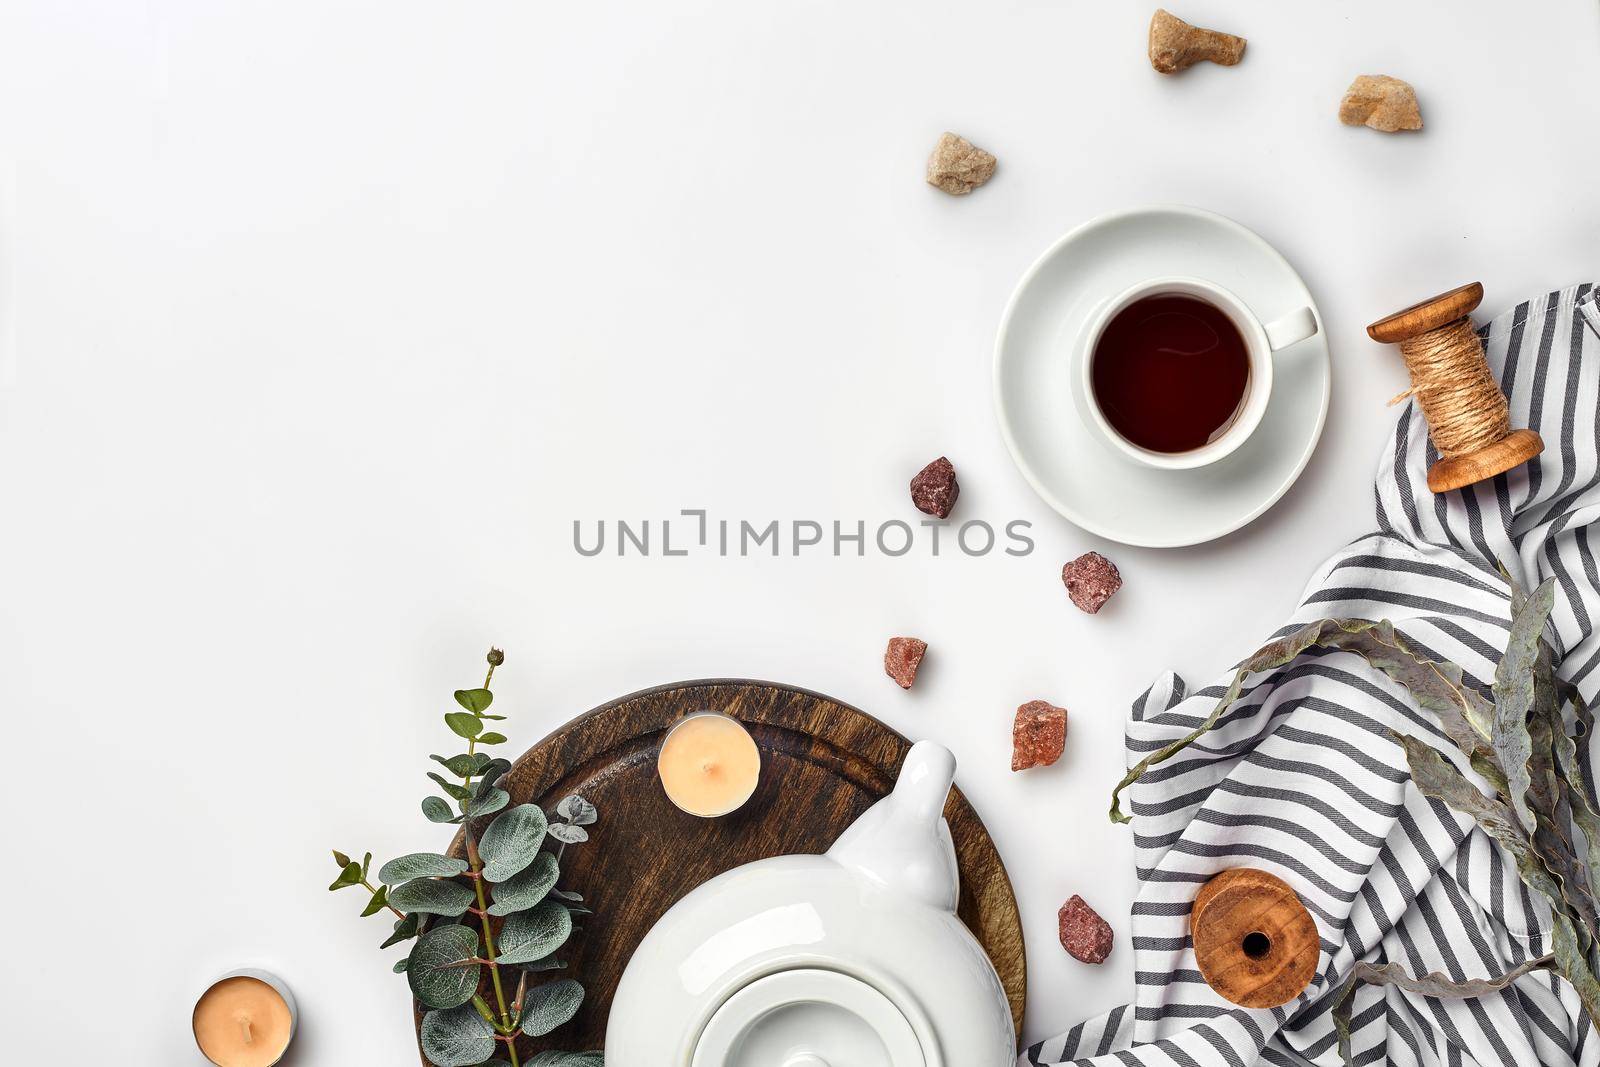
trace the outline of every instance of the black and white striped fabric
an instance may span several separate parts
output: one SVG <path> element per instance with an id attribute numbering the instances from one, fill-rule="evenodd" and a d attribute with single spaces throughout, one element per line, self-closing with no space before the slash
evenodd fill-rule
<path id="1" fill-rule="evenodd" d="M 1416 792 L 1391 728 L 1450 743 L 1404 691 L 1352 653 L 1310 653 L 1277 672 L 1257 676 L 1216 729 L 1130 789 L 1140 883 L 1130 922 L 1136 977 L 1134 1002 L 1027 1049 L 1020 1063 L 1142 1067 L 1244 1067 L 1253 1063 L 1334 1065 L 1341 1062 L 1328 1010 L 1355 961 L 1399 962 L 1417 974 L 1438 970 L 1459 979 L 1497 975 L 1547 950 L 1550 912 L 1522 886 L 1508 858 L 1468 819 Z M 1489 482 L 1435 497 L 1426 487 L 1425 472 L 1436 457 L 1414 403 L 1403 414 L 1376 477 L 1376 532 L 1351 544 L 1318 569 L 1288 630 L 1323 617 L 1389 618 L 1412 644 L 1461 666 L 1480 685 L 1491 679 L 1508 629 L 1508 590 L 1496 571 L 1500 560 L 1528 587 L 1554 575 L 1558 600 L 1548 638 L 1564 675 L 1592 702 L 1600 688 L 1600 537 L 1589 534 L 1600 514 L 1600 311 L 1587 284 L 1523 303 L 1483 328 L 1489 359 L 1511 401 L 1513 423 L 1540 431 L 1547 445 L 1540 459 Z M 1540 971 L 1503 993 L 1472 1000 L 1434 1000 L 1387 987 L 1362 987 L 1354 1000 L 1353 1049 L 1357 1063 L 1483 1067 L 1600 1064 L 1600 1043 L 1570 987 Z M 1213 993 L 1196 970 L 1187 917 L 1197 888 L 1218 871 L 1242 864 L 1270 870 L 1291 884 L 1316 920 L 1322 948 L 1316 979 L 1296 1001 L 1275 1010 L 1242 1010 Z M 1169 674 L 1136 702 L 1125 734 L 1129 765 L 1198 726 L 1226 688 L 1225 682 L 1191 693 Z"/>

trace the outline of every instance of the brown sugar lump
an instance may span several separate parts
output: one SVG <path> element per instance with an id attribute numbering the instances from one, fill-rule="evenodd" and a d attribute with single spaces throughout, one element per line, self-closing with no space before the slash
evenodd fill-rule
<path id="1" fill-rule="evenodd" d="M 910 482 L 911 499 L 918 510 L 941 519 L 948 518 L 959 495 L 959 486 L 953 466 L 946 457 L 941 456 L 928 464 Z"/>
<path id="2" fill-rule="evenodd" d="M 946 132 L 940 138 L 928 159 L 926 177 L 928 183 L 951 195 L 965 195 L 988 181 L 996 171 L 997 158 L 954 133 Z"/>
<path id="3" fill-rule="evenodd" d="M 1418 101 L 1413 87 L 1405 81 L 1385 75 L 1361 75 L 1354 80 L 1341 101 L 1339 112 L 1340 121 L 1347 125 L 1364 126 L 1384 132 L 1417 131 L 1423 127 Z"/>
<path id="4" fill-rule="evenodd" d="M 1062 755 L 1067 728 L 1067 710 L 1040 700 L 1034 700 L 1021 705 L 1017 710 L 1013 726 L 1013 752 L 1011 770 L 1016 771 L 1055 764 Z"/>
<path id="5" fill-rule="evenodd" d="M 1100 964 L 1107 959 L 1113 947 L 1114 933 L 1109 924 L 1078 895 L 1072 895 L 1058 911 L 1058 932 L 1061 945 L 1071 955 L 1083 963 Z"/>
<path id="6" fill-rule="evenodd" d="M 926 642 L 913 637 L 894 637 L 889 640 L 884 658 L 885 672 L 903 689 L 909 689 L 913 683 L 917 672 L 928 646 Z"/>
<path id="7" fill-rule="evenodd" d="M 1072 603 L 1086 613 L 1096 614 L 1120 588 L 1122 583 L 1118 569 L 1110 560 L 1098 553 L 1091 551 L 1065 564 L 1062 571 L 1062 579 Z"/>
<path id="8" fill-rule="evenodd" d="M 1157 9 L 1150 22 L 1148 54 L 1152 67 L 1162 74 L 1174 74 L 1205 60 L 1224 66 L 1233 66 L 1240 62 L 1247 43 L 1245 38 L 1192 25 L 1162 9 Z"/>

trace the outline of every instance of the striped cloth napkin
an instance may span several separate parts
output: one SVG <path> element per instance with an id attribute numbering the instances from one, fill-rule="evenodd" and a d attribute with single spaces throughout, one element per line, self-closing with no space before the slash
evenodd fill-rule
<path id="1" fill-rule="evenodd" d="M 1471 821 L 1415 790 L 1391 730 L 1413 733 L 1451 749 L 1431 715 L 1418 709 L 1401 688 L 1353 654 L 1310 652 L 1279 670 L 1252 677 L 1242 698 L 1213 731 L 1129 789 L 1140 884 L 1131 915 L 1131 948 L 1136 957 L 1134 1001 L 1026 1049 L 1021 1064 L 1081 1063 L 1107 1067 L 1242 1067 L 1252 1064 L 1340 1064 L 1329 1008 L 1356 961 L 1398 962 L 1417 975 L 1437 970 L 1457 979 L 1496 976 L 1547 950 L 1551 913 L 1521 885 L 1511 860 Z M 1375 491 L 1376 532 L 1349 545 L 1318 569 L 1285 632 L 1324 617 L 1388 618 L 1423 653 L 1455 662 L 1480 686 L 1490 681 L 1506 639 L 1509 591 L 1496 570 L 1499 560 L 1529 589 L 1553 575 L 1558 596 L 1547 638 L 1563 676 L 1592 704 L 1600 687 L 1600 571 L 1590 529 L 1600 518 L 1600 311 L 1587 283 L 1521 304 L 1482 329 L 1489 360 L 1510 399 L 1513 423 L 1540 431 L 1547 445 L 1541 458 L 1494 480 L 1435 497 L 1425 486 L 1426 469 L 1437 457 L 1414 402 L 1404 411 L 1378 469 Z M 1600 1040 L 1565 982 L 1540 970 L 1502 992 L 1471 1000 L 1431 999 L 1390 987 L 1362 986 L 1354 996 L 1352 1046 L 1357 1064 L 1548 1067 L 1600 1064 Z M 1247 1010 L 1224 1001 L 1203 982 L 1192 951 L 1188 915 L 1198 887 L 1220 870 L 1245 865 L 1266 869 L 1289 882 L 1316 921 L 1322 945 L 1316 977 L 1299 998 L 1276 1010 Z M 1192 693 L 1169 674 L 1136 701 L 1125 732 L 1129 765 L 1197 727 L 1225 691 L 1226 681 Z"/>

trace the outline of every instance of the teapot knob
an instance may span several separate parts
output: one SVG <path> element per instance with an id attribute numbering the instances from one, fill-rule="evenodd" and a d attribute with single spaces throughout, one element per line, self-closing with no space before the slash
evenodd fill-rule
<path id="1" fill-rule="evenodd" d="M 948 749 L 934 742 L 923 740 L 914 744 L 908 752 L 893 791 L 894 798 L 914 815 L 933 823 L 942 813 L 955 775 L 956 763 L 953 753 Z"/>

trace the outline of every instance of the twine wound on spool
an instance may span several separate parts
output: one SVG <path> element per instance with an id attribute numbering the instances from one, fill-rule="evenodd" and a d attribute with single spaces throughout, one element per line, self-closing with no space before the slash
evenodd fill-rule
<path id="1" fill-rule="evenodd" d="M 1413 384 L 1389 403 L 1415 396 L 1428 427 L 1430 437 L 1441 458 L 1429 469 L 1428 486 L 1437 494 L 1492 477 L 1531 459 L 1543 450 L 1543 441 L 1535 431 L 1511 427 L 1509 406 L 1489 366 L 1469 315 L 1483 299 L 1482 284 L 1471 283 L 1389 316 L 1367 327 L 1373 340 L 1399 345 Z"/>

